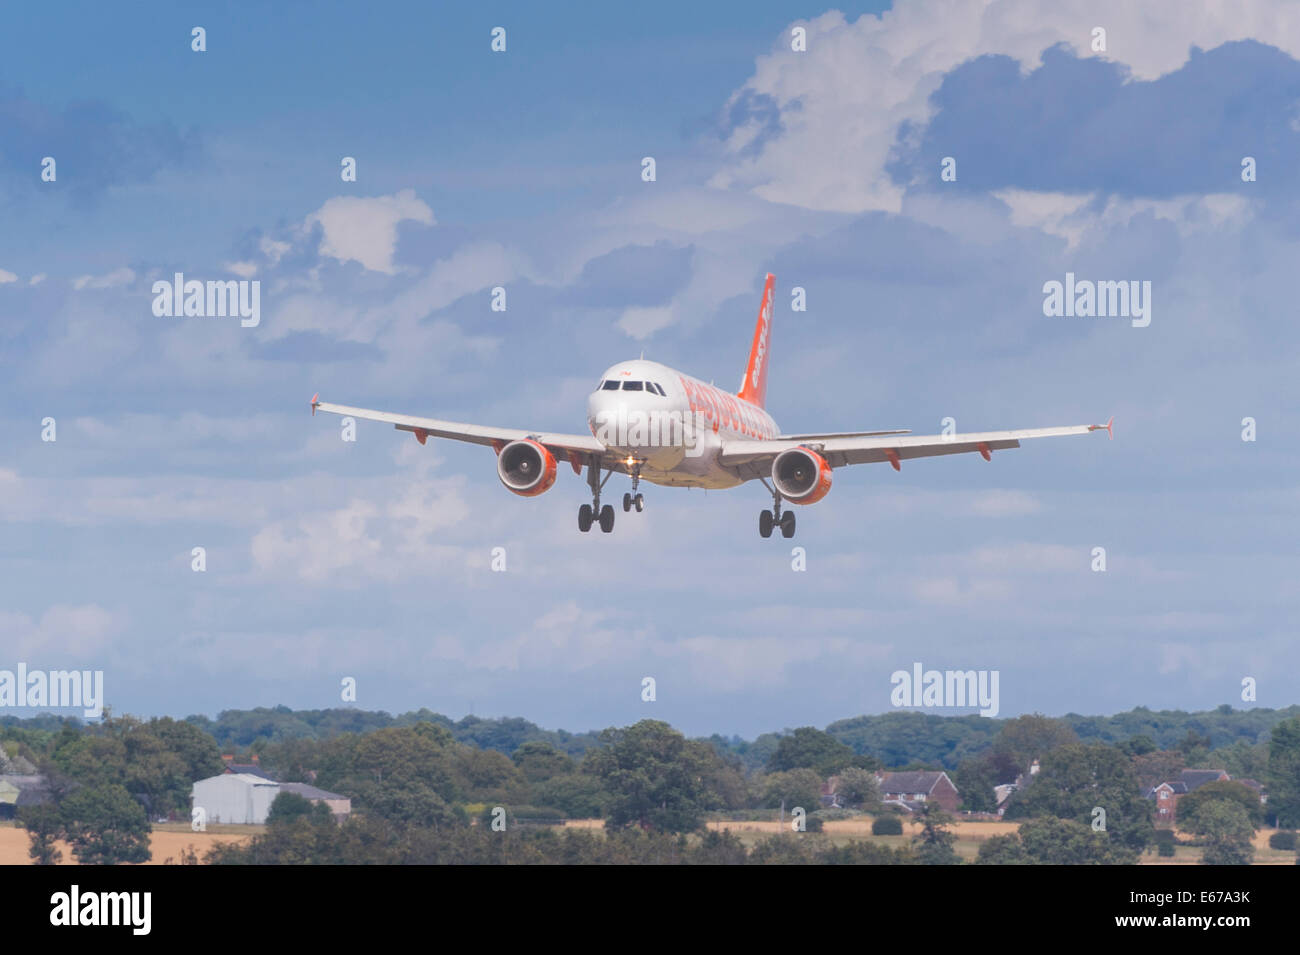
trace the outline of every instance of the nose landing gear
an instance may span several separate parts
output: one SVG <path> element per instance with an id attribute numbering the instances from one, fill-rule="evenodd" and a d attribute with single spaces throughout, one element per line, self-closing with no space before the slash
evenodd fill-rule
<path id="1" fill-rule="evenodd" d="M 623 512 L 628 512 L 634 507 L 639 514 L 644 508 L 644 497 L 638 490 L 642 462 L 637 461 L 631 466 L 632 488 L 630 493 L 625 493 L 623 497 Z"/>

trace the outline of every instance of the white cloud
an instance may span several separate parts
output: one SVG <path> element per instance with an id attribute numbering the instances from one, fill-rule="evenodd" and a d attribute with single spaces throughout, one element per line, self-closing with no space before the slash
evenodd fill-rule
<path id="1" fill-rule="evenodd" d="M 31 277 L 28 284 L 31 286 L 37 285 L 44 281 L 47 277 L 45 273 L 39 273 Z"/>
<path id="2" fill-rule="evenodd" d="M 8 284 L 17 281 L 18 276 L 13 273 L 0 269 L 0 284 Z"/>
<path id="3" fill-rule="evenodd" d="M 86 659 L 102 651 L 122 625 L 113 613 L 97 605 L 55 605 L 46 610 L 38 620 L 22 613 L 0 613 L 0 644 L 12 658 L 5 665 L 12 666 L 15 661 L 22 661 L 36 667 L 80 668 Z"/>
<path id="4" fill-rule="evenodd" d="M 135 280 L 136 274 L 131 268 L 123 267 L 100 276 L 88 275 L 81 276 L 74 280 L 73 285 L 75 290 L 94 289 L 108 289 L 128 285 Z"/>
<path id="5" fill-rule="evenodd" d="M 836 10 L 806 22 L 809 46 L 803 54 L 790 51 L 786 30 L 772 53 L 758 59 L 753 77 L 733 94 L 729 108 L 756 96 L 770 98 L 778 110 L 780 131 L 765 142 L 755 140 L 761 128 L 752 120 L 735 129 L 725 143 L 728 162 L 709 183 L 720 188 L 741 188 L 769 200 L 811 208 L 855 212 L 874 210 L 899 211 L 903 192 L 884 170 L 902 123 L 923 123 L 931 117 L 929 98 L 949 72 L 967 60 L 986 54 L 1010 55 L 1026 70 L 1040 65 L 1042 51 L 1063 42 L 1081 56 L 1091 56 L 1091 27 L 1102 23 L 1107 29 L 1108 50 L 1103 57 L 1126 65 L 1134 78 L 1150 80 L 1176 70 L 1188 60 L 1192 46 L 1209 49 L 1233 40 L 1259 38 L 1294 55 L 1300 54 L 1300 5 L 1279 0 L 1252 4 L 1152 5 L 1120 0 L 909 0 L 878 16 L 864 15 L 852 23 Z"/>
<path id="6" fill-rule="evenodd" d="M 411 188 L 392 195 L 369 198 L 351 197 L 334 197 L 306 219 L 307 227 L 319 222 L 324 231 L 319 252 L 343 262 L 356 261 L 368 270 L 391 274 L 397 271 L 393 263 L 399 223 L 410 220 L 427 225 L 435 225 L 433 213 L 429 206 L 417 197 Z M 274 255 L 273 262 L 286 250 L 274 243 L 264 244 L 263 251 Z"/>

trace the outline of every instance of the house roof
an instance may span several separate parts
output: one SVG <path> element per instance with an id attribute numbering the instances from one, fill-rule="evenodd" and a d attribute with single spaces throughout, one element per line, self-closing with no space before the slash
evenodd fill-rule
<path id="1" fill-rule="evenodd" d="M 329 800 L 339 800 L 349 798 L 338 794 L 334 793 L 303 783 L 280 783 L 280 791 L 295 793 L 308 799 Z"/>
<path id="2" fill-rule="evenodd" d="M 1259 782 L 1252 778 L 1237 778 L 1235 781 L 1257 792 L 1263 792 L 1264 786 Z"/>
<path id="3" fill-rule="evenodd" d="M 890 794 L 923 793 L 928 795 L 946 774 L 941 771 L 906 771 L 902 772 L 887 772 L 882 774 L 880 784 L 882 793 Z"/>
<path id="4" fill-rule="evenodd" d="M 1189 792 L 1194 790 L 1207 783 L 1215 781 L 1227 776 L 1226 771 L 1219 769 L 1184 769 L 1180 776 L 1180 781 L 1185 784 Z"/>

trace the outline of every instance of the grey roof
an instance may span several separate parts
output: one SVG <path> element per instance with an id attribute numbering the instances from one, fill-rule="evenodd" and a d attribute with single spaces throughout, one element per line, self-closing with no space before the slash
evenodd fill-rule
<path id="1" fill-rule="evenodd" d="M 887 772 L 882 775 L 881 784 L 881 791 L 886 794 L 895 793 L 899 794 L 916 793 L 929 794 L 945 774 L 941 771 L 906 771 L 902 772 Z"/>
<path id="2" fill-rule="evenodd" d="M 308 799 L 329 800 L 339 800 L 349 798 L 342 795 L 323 790 L 305 783 L 280 783 L 280 791 L 295 793 Z"/>
<path id="3" fill-rule="evenodd" d="M 1180 781 L 1185 784 L 1189 792 L 1194 790 L 1207 783 L 1219 780 L 1223 776 L 1227 775 L 1225 771 L 1220 769 L 1184 769 L 1181 774 Z"/>

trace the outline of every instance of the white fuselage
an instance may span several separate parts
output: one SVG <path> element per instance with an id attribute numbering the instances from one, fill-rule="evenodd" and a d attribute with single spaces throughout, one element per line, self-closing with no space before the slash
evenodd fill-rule
<path id="1" fill-rule="evenodd" d="M 608 368 L 587 401 L 588 424 L 593 434 L 611 451 L 631 461 L 640 461 L 642 478 L 659 485 L 727 488 L 744 482 L 717 462 L 723 440 L 761 440 L 775 438 L 779 433 L 774 421 L 762 408 L 721 389 L 656 362 L 635 359 Z"/>

